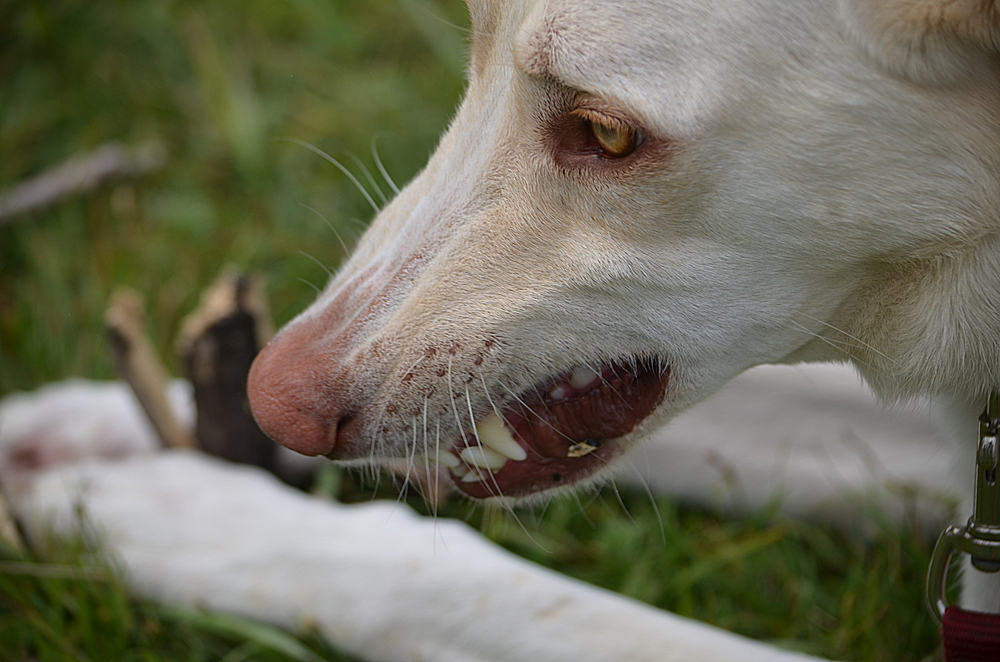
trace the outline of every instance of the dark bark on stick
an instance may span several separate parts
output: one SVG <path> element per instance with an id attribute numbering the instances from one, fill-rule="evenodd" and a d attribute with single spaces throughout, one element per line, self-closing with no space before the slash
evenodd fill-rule
<path id="1" fill-rule="evenodd" d="M 144 304 L 142 294 L 127 288 L 121 288 L 113 294 L 105 316 L 105 321 L 110 347 L 113 366 L 118 376 L 128 383 L 165 447 L 194 447 L 194 442 L 190 432 L 182 427 L 169 403 L 166 391 L 168 377 L 146 336 L 143 310 Z"/>
<path id="2" fill-rule="evenodd" d="M 260 279 L 234 274 L 225 274 L 203 295 L 199 308 L 184 321 L 179 341 L 179 347 L 188 377 L 193 384 L 197 409 L 196 436 L 200 447 L 208 453 L 236 462 L 256 465 L 274 472 L 276 445 L 259 429 L 251 414 L 246 392 L 246 382 L 251 363 L 259 350 L 271 336 L 270 318 Z"/>

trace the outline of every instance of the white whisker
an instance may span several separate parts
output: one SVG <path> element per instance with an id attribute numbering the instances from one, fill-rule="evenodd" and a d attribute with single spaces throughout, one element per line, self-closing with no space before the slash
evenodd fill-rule
<path id="1" fill-rule="evenodd" d="M 415 418 L 412 421 L 412 442 L 407 445 L 405 458 L 403 478 L 402 484 L 397 491 L 396 502 L 398 504 L 402 503 L 405 492 L 411 483 L 411 475 L 415 468 L 415 454 L 416 446 L 417 422 Z"/>
<path id="2" fill-rule="evenodd" d="M 476 437 L 477 442 L 482 445 L 475 423 L 475 419 L 471 402 L 471 398 L 468 387 L 465 387 L 465 394 L 471 422 L 472 420 L 473 433 Z M 502 490 L 497 482 L 495 475 L 490 469 L 484 467 L 482 470 L 483 473 L 488 475 L 493 485 L 496 489 L 496 496 L 503 496 Z"/>
<path id="3" fill-rule="evenodd" d="M 403 372 L 403 379 L 422 361 L 426 358 L 426 355 L 421 355 L 414 363 L 409 366 L 406 371 Z"/>
<path id="4" fill-rule="evenodd" d="M 504 417 L 499 407 L 494 402 L 490 394 L 490 392 L 486 384 L 484 375 L 480 367 L 478 371 L 484 389 L 484 393 L 493 411 L 503 423 L 509 427 L 508 422 Z"/>
<path id="5" fill-rule="evenodd" d="M 388 200 L 385 194 L 378 185 L 370 171 L 357 156 L 350 152 L 345 152 L 361 170 L 368 182 L 381 200 L 383 207 L 388 201 Z"/>
<path id="6" fill-rule="evenodd" d="M 855 347 L 849 343 L 829 338 L 813 331 L 801 324 L 793 320 L 788 322 L 796 328 L 805 332 L 809 335 L 837 350 L 846 353 L 848 348 Z M 871 364 L 862 360 L 855 356 L 851 356 L 852 360 L 873 369 Z"/>
<path id="7" fill-rule="evenodd" d="M 299 205 L 307 210 L 312 212 L 322 219 L 327 226 L 335 236 L 343 249 L 345 257 L 350 255 L 351 251 L 348 247 L 341 234 L 336 228 L 324 215 L 314 208 L 300 202 Z"/>
<path id="8" fill-rule="evenodd" d="M 502 382 L 498 381 L 497 383 L 513 397 L 518 402 L 524 407 L 524 409 L 532 414 L 537 418 L 544 423 L 549 424 L 544 418 L 525 403 L 518 395 Z M 551 428 L 561 436 L 568 441 L 573 442 L 571 438 L 554 427 Z"/>
<path id="9" fill-rule="evenodd" d="M 621 392 L 613 388 L 609 382 L 603 377 L 603 365 L 597 369 L 585 364 L 587 368 L 595 372 L 604 385 L 609 387 L 612 392 L 625 404 L 628 409 L 632 409 L 632 405 Z M 637 367 L 632 371 L 637 373 Z"/>
<path id="10" fill-rule="evenodd" d="M 451 379 L 452 377 L 452 358 L 450 355 L 448 359 L 447 378 L 448 388 L 453 412 L 460 436 L 461 439 L 464 439 L 466 435 L 455 402 L 456 399 Z"/>
<path id="11" fill-rule="evenodd" d="M 373 136 L 371 143 L 371 152 L 377 168 L 382 176 L 393 192 L 397 195 L 400 193 L 400 189 L 396 185 L 384 166 L 379 156 L 377 149 L 377 136 Z"/>
<path id="12" fill-rule="evenodd" d="M 666 540 L 665 528 L 660 510 L 657 501 L 646 477 L 642 475 L 633 464 L 632 469 L 636 474 L 646 496 L 647 496 L 655 514 L 660 532 L 661 542 L 665 544 Z M 612 479 L 612 484 L 614 487 L 616 494 L 618 494 L 618 488 L 616 483 Z M 622 502 L 623 509 L 628 510 Z M 619 501 L 621 504 L 621 498 L 619 494 Z"/>
<path id="13" fill-rule="evenodd" d="M 803 316 L 811 320 L 819 323 L 836 332 L 841 334 L 857 345 L 851 345 L 847 343 L 843 343 L 844 345 L 862 347 L 893 363 L 897 363 L 897 361 L 879 350 L 875 347 L 859 338 L 821 319 L 815 317 L 803 312 L 797 311 Z M 807 330 L 806 327 L 799 325 L 803 330 Z"/>
<path id="14" fill-rule="evenodd" d="M 309 259 L 322 268 L 326 273 L 328 277 L 333 277 L 333 271 L 324 264 L 318 259 L 306 252 L 300 250 L 299 254 Z"/>
<path id="15" fill-rule="evenodd" d="M 308 149 L 338 168 L 356 187 L 362 194 L 371 206 L 376 214 L 380 211 L 379 207 L 369 193 L 357 179 L 346 167 L 333 157 L 317 147 L 305 141 L 294 138 L 284 138 L 282 139 L 297 144 Z"/>

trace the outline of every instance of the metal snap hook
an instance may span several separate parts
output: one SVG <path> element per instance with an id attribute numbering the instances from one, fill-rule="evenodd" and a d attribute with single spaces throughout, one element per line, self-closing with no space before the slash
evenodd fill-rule
<path id="1" fill-rule="evenodd" d="M 940 626 L 948 605 L 945 593 L 945 585 L 950 559 L 956 551 L 969 554 L 974 568 L 983 572 L 992 573 L 1000 571 L 1000 487 L 997 480 L 997 471 L 1000 460 L 1000 393 L 992 392 L 989 397 L 986 410 L 980 418 L 980 432 L 976 458 L 977 470 L 974 497 L 974 512 L 964 527 L 951 526 L 943 531 L 933 550 L 926 583 L 926 605 L 933 619 Z"/>

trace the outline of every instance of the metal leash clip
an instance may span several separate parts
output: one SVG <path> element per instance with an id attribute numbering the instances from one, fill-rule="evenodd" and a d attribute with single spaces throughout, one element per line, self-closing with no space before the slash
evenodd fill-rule
<path id="1" fill-rule="evenodd" d="M 972 565 L 978 570 L 990 573 L 1000 571 L 1000 489 L 997 481 L 998 461 L 1000 457 L 1000 392 L 991 392 L 986 410 L 980 418 L 980 433 L 977 454 L 977 473 L 974 497 L 974 512 L 964 527 L 951 526 L 943 531 L 933 551 L 927 577 L 926 590 L 926 604 L 933 619 L 940 626 L 948 605 L 945 593 L 945 584 L 952 555 L 957 551 L 970 555 Z"/>

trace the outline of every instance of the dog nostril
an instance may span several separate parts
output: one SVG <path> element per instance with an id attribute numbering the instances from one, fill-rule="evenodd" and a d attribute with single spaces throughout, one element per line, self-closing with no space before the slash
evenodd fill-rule
<path id="1" fill-rule="evenodd" d="M 338 436 L 342 430 L 348 425 L 353 422 L 354 418 L 354 413 L 343 416 L 337 423 L 336 428 Z"/>
<path id="2" fill-rule="evenodd" d="M 353 429 L 356 421 L 354 413 L 344 415 L 344 416 L 330 426 L 330 438 L 333 443 L 330 450 L 323 454 L 331 460 L 348 459 L 357 456 L 354 452 L 353 444 L 346 441 L 355 432 Z"/>
<path id="3" fill-rule="evenodd" d="M 336 442 L 336 413 L 316 405 L 316 382 L 312 368 L 305 365 L 310 357 L 302 355 L 294 344 L 272 342 L 258 354 L 251 367 L 247 383 L 247 391 L 252 413 L 262 431 L 275 441 L 305 455 L 324 455 L 333 452 Z"/>

